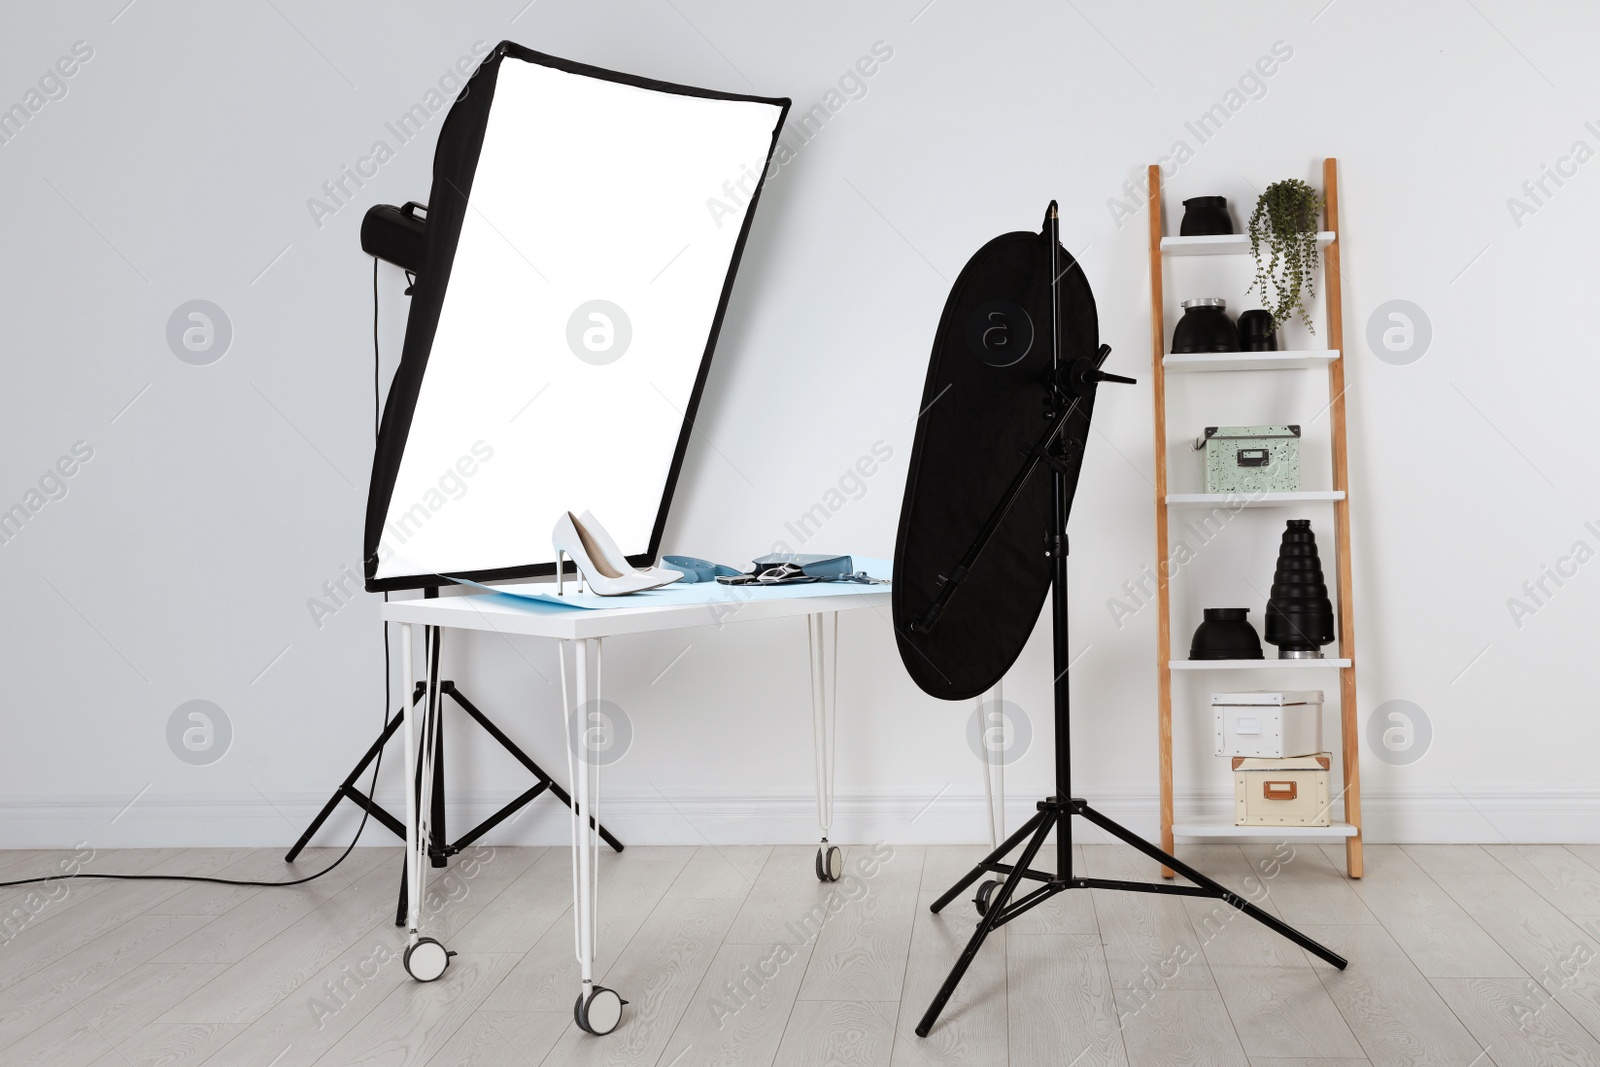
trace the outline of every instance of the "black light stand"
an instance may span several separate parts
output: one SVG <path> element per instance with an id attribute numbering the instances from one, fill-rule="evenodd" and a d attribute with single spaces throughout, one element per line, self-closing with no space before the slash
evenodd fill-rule
<path id="1" fill-rule="evenodd" d="M 403 840 L 406 826 L 360 789 L 357 782 L 403 722 L 404 715 L 421 705 L 423 720 L 420 744 L 432 747 L 433 774 L 428 851 L 434 868 L 446 867 L 448 859 L 471 845 L 496 826 L 548 790 L 570 808 L 573 803 L 570 794 L 525 753 L 449 680 L 442 680 L 430 694 L 425 683 L 419 681 L 412 692 L 411 709 L 400 709 L 286 855 L 285 862 L 293 862 L 344 798 L 351 800 Z M 452 843 L 447 841 L 442 719 L 442 697 L 448 696 L 535 777 L 535 784 Z M 439 678 L 441 627 L 424 627 L 428 678 Z M 404 927 L 407 907 L 406 869 L 403 864 L 395 925 Z M 602 826 L 597 826 L 600 837 L 617 853 L 625 846 Z M 421 790 L 421 769 L 428 761 L 418 756 L 418 780 L 409 787 Z M 428 588 L 426 596 L 437 597 L 437 588 Z"/>
<path id="2" fill-rule="evenodd" d="M 1037 813 L 930 906 L 935 914 L 986 874 L 1004 875 L 1004 882 L 990 882 L 980 890 L 977 902 L 981 917 L 975 931 L 914 1031 L 926 1037 L 989 933 L 1060 892 L 1072 889 L 1103 889 L 1220 899 L 1341 970 L 1348 961 L 1090 807 L 1084 799 L 1071 797 L 1069 652 L 1068 645 L 1068 542 L 1065 530 L 1071 489 L 1062 457 L 1069 448 L 1083 448 L 1084 442 L 1058 440 L 1079 399 L 1101 381 L 1130 381 L 1098 370 L 1110 350 L 1102 346 L 1096 360 L 1079 359 L 1062 368 L 1059 284 L 1059 219 L 1053 202 L 1046 221 L 1051 263 L 1053 364 L 1051 424 L 961 563 L 947 577 L 934 604 L 911 628 L 928 633 L 981 551 L 997 531 L 1035 468 L 1042 462 L 1053 469 L 1053 528 L 1043 533 L 1052 565 L 1051 611 L 1054 667 L 1055 793 L 1037 804 Z M 1073 873 L 1071 817 L 1080 816 L 1195 884 L 1189 885 L 1081 877 Z M 1057 831 L 1057 871 L 1052 874 L 1030 866 L 1053 828 Z M 1024 877 L 1042 884 L 1019 897 L 1015 896 Z M 1003 860 L 1026 839 L 1026 843 L 1015 864 Z"/>

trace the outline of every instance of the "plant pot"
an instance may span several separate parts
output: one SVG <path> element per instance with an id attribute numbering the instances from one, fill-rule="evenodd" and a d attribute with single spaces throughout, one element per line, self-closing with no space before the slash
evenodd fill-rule
<path id="1" fill-rule="evenodd" d="M 1248 352 L 1270 352 L 1279 350 L 1278 334 L 1270 312 L 1260 309 L 1254 309 L 1240 313 L 1237 322 L 1237 328 L 1239 336 L 1239 351 Z"/>
<path id="2" fill-rule="evenodd" d="M 1254 628 L 1247 619 L 1249 608 L 1207 608 L 1202 611 L 1204 620 L 1195 631 L 1191 643 L 1189 658 L 1193 660 L 1264 659 L 1261 641 Z"/>
<path id="3" fill-rule="evenodd" d="M 1259 197 L 1246 229 L 1251 238 L 1251 248 L 1255 264 L 1255 280 L 1252 287 L 1278 324 L 1297 316 L 1311 333 L 1316 332 L 1307 307 L 1316 290 L 1315 268 L 1321 260 L 1316 232 L 1323 199 L 1310 185 L 1298 178 L 1271 183 Z"/>
<path id="4" fill-rule="evenodd" d="M 1235 232 L 1227 207 L 1227 199 L 1222 196 L 1203 196 L 1183 200 L 1185 212 L 1180 225 L 1180 236 L 1229 235 Z"/>
<path id="5" fill-rule="evenodd" d="M 1174 329 L 1171 352 L 1182 354 L 1226 352 L 1239 351 L 1239 335 L 1237 327 L 1227 314 L 1225 301 L 1219 298 L 1199 298 L 1182 301 L 1184 312 Z"/>

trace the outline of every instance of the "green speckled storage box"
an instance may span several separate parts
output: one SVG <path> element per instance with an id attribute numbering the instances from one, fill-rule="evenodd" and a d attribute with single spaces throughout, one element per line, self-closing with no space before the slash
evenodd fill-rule
<path id="1" fill-rule="evenodd" d="M 1205 453 L 1206 492 L 1216 494 L 1269 492 L 1295 492 L 1300 490 L 1299 448 L 1301 432 L 1300 425 L 1206 427 L 1202 438 L 1196 441 L 1194 448 Z"/>

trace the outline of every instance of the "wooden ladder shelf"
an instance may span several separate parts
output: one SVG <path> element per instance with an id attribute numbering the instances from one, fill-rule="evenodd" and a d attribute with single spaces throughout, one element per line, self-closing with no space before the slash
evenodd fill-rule
<path id="1" fill-rule="evenodd" d="M 1160 166 L 1148 167 L 1148 208 L 1151 288 L 1153 400 L 1158 622 L 1158 711 L 1161 847 L 1171 853 L 1176 838 L 1197 840 L 1302 837 L 1344 839 L 1347 874 L 1354 879 L 1363 875 L 1359 766 L 1360 733 L 1357 718 L 1355 638 L 1353 612 L 1340 257 L 1340 235 L 1336 160 L 1330 157 L 1323 162 L 1323 193 L 1327 230 L 1318 236 L 1323 250 L 1323 283 L 1328 352 L 1244 354 L 1207 363 L 1203 358 L 1169 357 L 1163 299 L 1166 256 L 1250 254 L 1248 238 L 1163 238 Z M 1283 504 L 1316 500 L 1331 503 L 1334 519 L 1338 660 L 1191 661 L 1173 661 L 1170 589 L 1169 518 L 1174 507 L 1197 502 L 1193 497 L 1168 496 L 1165 371 L 1301 369 L 1327 366 L 1331 426 L 1332 492 L 1283 494 Z M 1172 670 L 1238 669 L 1253 666 L 1264 668 L 1330 668 L 1339 672 L 1344 818 L 1327 827 L 1237 827 L 1223 823 L 1176 823 L 1174 817 L 1172 699 Z"/>

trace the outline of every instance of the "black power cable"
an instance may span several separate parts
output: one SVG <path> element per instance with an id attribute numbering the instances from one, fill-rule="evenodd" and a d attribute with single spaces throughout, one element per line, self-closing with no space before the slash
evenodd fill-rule
<path id="1" fill-rule="evenodd" d="M 351 853 L 359 841 L 370 818 L 370 812 L 363 807 L 363 815 L 355 837 L 340 856 L 323 870 L 296 880 L 279 882 L 228 879 L 202 876 L 97 873 L 83 872 L 0 882 L 0 889 L 59 880 L 95 879 L 129 881 L 169 881 L 266 888 L 301 885 L 322 877 L 338 867 Z M 374 256 L 373 285 L 373 307 L 374 376 L 373 381 L 375 442 L 378 436 L 381 418 L 378 282 L 378 259 Z M 392 693 L 390 644 L 387 623 L 384 623 L 384 731 L 389 729 Z M 368 796 L 374 795 L 383 756 L 381 748 L 374 764 Z M 385 591 L 383 601 L 388 602 L 388 595 Z"/>

